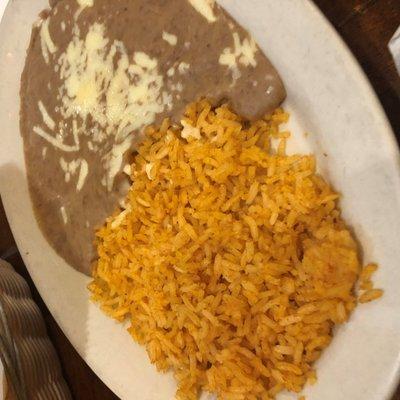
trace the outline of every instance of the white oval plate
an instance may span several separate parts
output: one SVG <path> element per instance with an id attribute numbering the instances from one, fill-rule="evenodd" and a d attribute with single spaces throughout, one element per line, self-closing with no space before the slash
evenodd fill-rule
<path id="1" fill-rule="evenodd" d="M 334 341 L 318 363 L 318 384 L 305 390 L 308 400 L 381 400 L 389 398 L 396 384 L 400 360 L 400 298 L 398 292 L 400 285 L 400 190 L 399 155 L 393 134 L 376 96 L 356 62 L 335 32 L 312 3 L 305 0 L 220 0 L 226 9 L 251 32 L 281 73 L 289 93 L 285 106 L 293 115 L 290 126 L 295 132 L 291 150 L 316 152 L 322 172 L 343 195 L 342 205 L 345 216 L 363 245 L 365 261 L 378 261 L 381 267 L 376 276 L 376 285 L 385 289 L 384 299 L 358 308 L 347 325 L 338 328 Z M 7 214 L 21 253 L 35 283 L 51 312 L 79 353 L 104 382 L 122 399 L 165 400 L 174 398 L 175 385 L 172 376 L 159 374 L 149 362 L 144 349 L 134 343 L 122 326 L 105 317 L 89 300 L 86 288 L 89 279 L 71 269 L 48 245 L 35 222 L 28 193 L 22 143 L 18 126 L 20 77 L 31 28 L 39 11 L 47 5 L 45 0 L 11 0 L 0 28 L 0 188 Z M 283 394 L 280 399 L 295 399 L 293 395 Z M 311 132 L 307 140 L 303 132 Z"/>

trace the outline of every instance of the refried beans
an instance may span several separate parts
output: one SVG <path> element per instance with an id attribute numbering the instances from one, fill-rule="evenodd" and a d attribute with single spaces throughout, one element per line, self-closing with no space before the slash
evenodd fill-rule
<path id="1" fill-rule="evenodd" d="M 93 243 L 95 231 L 116 208 L 128 189 L 127 170 L 130 161 L 126 158 L 141 140 L 143 127 L 153 124 L 160 124 L 166 116 L 172 117 L 174 123 L 179 123 L 186 104 L 205 97 L 215 103 L 228 102 L 235 112 L 251 120 L 255 119 L 273 110 L 284 100 L 286 93 L 278 73 L 249 34 L 219 6 L 210 0 L 60 0 L 51 2 L 49 10 L 43 11 L 33 29 L 21 85 L 21 124 L 30 192 L 37 220 L 43 233 L 54 250 L 77 270 L 89 275 L 95 254 Z"/>

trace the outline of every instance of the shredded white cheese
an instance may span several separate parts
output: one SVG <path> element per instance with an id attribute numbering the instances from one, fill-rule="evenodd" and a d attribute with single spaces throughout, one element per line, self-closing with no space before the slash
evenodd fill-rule
<path id="1" fill-rule="evenodd" d="M 111 224 L 111 228 L 114 229 L 118 228 L 122 223 L 126 217 L 127 215 L 131 210 L 130 206 L 128 203 L 128 207 L 124 210 L 115 218 Z"/>
<path id="2" fill-rule="evenodd" d="M 163 40 L 164 40 L 169 44 L 172 46 L 176 46 L 177 42 L 178 39 L 176 35 L 168 33 L 169 32 L 163 31 L 162 36 Z"/>
<path id="3" fill-rule="evenodd" d="M 60 210 L 63 222 L 66 225 L 68 222 L 68 218 L 65 207 L 61 205 Z"/>
<path id="4" fill-rule="evenodd" d="M 49 57 L 50 59 L 49 53 L 52 54 L 56 52 L 57 48 L 52 39 L 50 35 L 49 28 L 49 19 L 46 19 L 42 21 L 40 31 L 41 48 L 43 57 L 46 63 L 48 64 L 50 60 Z"/>
<path id="5" fill-rule="evenodd" d="M 177 92 L 182 92 L 183 90 L 183 86 L 181 82 L 177 82 L 177 83 L 174 88 L 174 90 L 179 91 Z"/>
<path id="6" fill-rule="evenodd" d="M 178 70 L 180 74 L 184 74 L 189 70 L 190 66 L 191 65 L 185 62 L 181 62 L 178 67 Z"/>
<path id="7" fill-rule="evenodd" d="M 94 4 L 94 0 L 77 0 L 77 2 L 81 8 L 92 7 Z"/>
<path id="8" fill-rule="evenodd" d="M 73 175 L 74 175 L 78 168 L 81 162 L 81 159 L 75 159 L 69 162 L 67 162 L 62 156 L 60 159 L 60 163 L 61 167 L 64 172 L 69 172 Z"/>
<path id="9" fill-rule="evenodd" d="M 39 101 L 38 104 L 39 109 L 42 115 L 43 122 L 44 122 L 47 127 L 51 130 L 54 130 L 56 125 L 54 121 L 50 116 L 42 102 L 43 101 Z"/>
<path id="10" fill-rule="evenodd" d="M 214 8 L 215 1 L 213 0 L 189 0 L 189 2 L 195 9 L 198 12 L 205 18 L 206 18 L 209 23 L 214 23 L 217 19 L 214 13 L 213 6 Z"/>
<path id="11" fill-rule="evenodd" d="M 131 145 L 131 138 L 128 136 L 122 143 L 118 144 L 114 144 L 114 145 L 110 153 L 107 154 L 105 158 L 105 164 L 107 172 L 105 177 L 106 181 L 105 180 L 108 190 L 111 190 L 113 185 L 114 179 L 115 177 L 121 169 L 124 154 L 128 151 Z"/>
<path id="12" fill-rule="evenodd" d="M 174 76 L 175 72 L 175 68 L 173 67 L 172 67 L 168 69 L 167 72 L 167 76 L 170 77 Z"/>
<path id="13" fill-rule="evenodd" d="M 82 159 L 80 161 L 80 170 L 77 185 L 76 187 L 77 191 L 80 191 L 83 187 L 89 171 L 88 164 L 86 160 Z"/>
<path id="14" fill-rule="evenodd" d="M 124 44 L 118 41 L 111 42 L 106 36 L 104 24 L 95 23 L 89 27 L 86 35 L 82 37 L 77 24 L 73 29 L 73 37 L 66 50 L 58 59 L 59 78 L 63 82 L 56 97 L 61 100 L 61 107 L 55 111 L 61 116 L 63 121 L 72 120 L 72 139 L 65 137 L 66 127 L 60 122 L 58 126 L 50 116 L 43 102 L 38 103 L 42 114 L 44 125 L 56 133 L 50 134 L 38 125 L 32 130 L 54 147 L 63 152 L 75 152 L 80 150 L 80 136 L 89 136 L 88 147 L 89 151 L 103 151 L 99 144 L 111 140 L 112 148 L 107 154 L 101 154 L 105 168 L 105 174 L 101 181 L 111 191 L 116 174 L 121 172 L 124 154 L 129 150 L 132 140 L 131 133 L 153 123 L 156 115 L 167 109 L 172 109 L 172 96 L 164 90 L 163 76 L 159 73 L 157 60 L 142 52 L 137 52 L 129 58 Z M 56 47 L 50 37 L 48 29 L 48 20 L 44 20 L 41 27 L 41 36 L 43 55 L 48 63 L 50 54 L 55 53 Z M 80 163 L 82 180 L 78 180 L 78 190 L 82 190 L 86 168 L 85 163 Z M 93 5 L 93 0 L 78 0 L 80 7 L 89 7 Z M 88 129 L 89 120 L 92 126 L 90 130 Z M 71 172 L 67 171 L 70 177 Z"/>
<path id="15" fill-rule="evenodd" d="M 123 171 L 126 175 L 130 176 L 132 172 L 132 169 L 130 164 L 126 164 L 124 168 L 123 167 Z"/>
<path id="16" fill-rule="evenodd" d="M 200 139 L 201 137 L 200 129 L 196 127 L 194 127 L 184 120 L 181 120 L 181 124 L 183 127 L 181 134 L 181 137 L 185 139 L 187 139 L 190 137 L 192 137 L 196 139 Z"/>
<path id="17" fill-rule="evenodd" d="M 257 64 L 256 59 L 256 54 L 258 50 L 257 45 L 253 38 L 251 36 L 248 38 L 244 38 L 242 42 L 238 33 L 234 31 L 233 35 L 233 39 L 234 43 L 233 48 L 226 47 L 220 56 L 219 61 L 220 64 L 226 66 L 232 70 L 233 79 L 235 80 L 239 78 L 241 74 L 239 70 L 238 63 L 246 67 L 251 66 L 255 68 Z"/>
<path id="18" fill-rule="evenodd" d="M 152 163 L 147 163 L 145 166 L 145 171 L 147 175 L 149 180 L 153 180 L 154 179 L 151 174 L 152 169 L 154 164 Z"/>
<path id="19" fill-rule="evenodd" d="M 80 191 L 83 187 L 89 171 L 88 163 L 85 159 L 77 158 L 79 159 L 74 159 L 68 162 L 62 156 L 60 159 L 60 164 L 61 168 L 64 173 L 65 181 L 68 183 L 71 179 L 77 172 L 79 167 L 79 173 L 77 182 L 76 187 L 77 191 Z"/>
<path id="20" fill-rule="evenodd" d="M 62 139 L 59 135 L 55 136 L 53 136 L 45 131 L 40 127 L 35 126 L 33 129 L 33 132 L 40 136 L 54 147 L 65 152 L 75 152 L 79 150 L 79 144 L 75 142 L 75 145 L 67 145 L 63 143 Z"/>

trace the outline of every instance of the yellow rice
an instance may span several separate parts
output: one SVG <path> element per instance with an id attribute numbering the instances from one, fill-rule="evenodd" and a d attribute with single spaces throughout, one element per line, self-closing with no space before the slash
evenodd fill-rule
<path id="1" fill-rule="evenodd" d="M 283 389 L 300 392 L 306 382 L 315 382 L 314 363 L 331 340 L 333 325 L 346 322 L 357 301 L 354 288 L 361 270 L 356 243 L 340 215 L 338 196 L 317 172 L 313 155 L 285 155 L 285 145 L 289 134 L 279 127 L 289 116 L 281 109 L 254 123 L 245 122 L 225 106 L 214 109 L 205 100 L 187 107 L 184 130 L 165 121 L 159 129 L 149 128 L 132 166 L 132 186 L 127 198 L 127 209 L 110 217 L 97 234 L 98 261 L 93 272 L 94 279 L 90 286 L 93 297 L 106 313 L 120 321 L 129 320 L 132 339 L 145 346 L 151 361 L 161 371 L 173 370 L 178 384 L 177 399 L 197 399 L 202 390 L 216 393 L 219 399 L 238 400 L 272 399 Z M 369 282 L 375 267 L 367 267 L 363 272 L 365 292 L 361 301 L 369 301 L 382 295 Z"/>

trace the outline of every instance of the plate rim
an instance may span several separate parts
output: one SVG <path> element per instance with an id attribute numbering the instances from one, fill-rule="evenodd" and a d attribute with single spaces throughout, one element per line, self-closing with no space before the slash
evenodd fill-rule
<path id="1" fill-rule="evenodd" d="M 367 95 L 366 97 L 369 104 L 376 112 L 376 117 L 380 119 L 377 121 L 383 125 L 380 131 L 380 136 L 385 130 L 384 137 L 391 151 L 390 154 L 393 164 L 397 164 L 396 187 L 398 194 L 400 191 L 400 149 L 393 129 L 376 92 L 373 87 L 365 72 L 362 68 L 359 62 L 346 43 L 332 24 L 322 12 L 315 3 L 310 0 L 305 0 L 305 5 L 314 16 L 320 20 L 320 23 L 328 29 L 330 37 L 336 42 L 335 44 L 342 55 L 346 64 L 350 66 L 355 73 L 355 79 L 361 84 L 361 88 Z M 387 392 L 384 399 L 389 400 L 396 388 L 400 375 L 400 359 L 398 357 L 397 368 L 390 382 L 387 386 Z M 99 376 L 95 370 L 67 334 L 67 338 L 85 362 L 89 364 L 89 367 Z M 60 317 L 50 309 L 52 315 L 61 329 Z M 25 262 L 25 254 L 20 253 L 29 272 L 33 268 L 28 266 L 29 262 Z M 38 287 L 38 290 L 42 298 L 42 292 Z M 7 5 L 7 9 L 10 5 L 11 1 Z M 12 226 L 11 228 L 14 235 L 14 230 Z"/>

